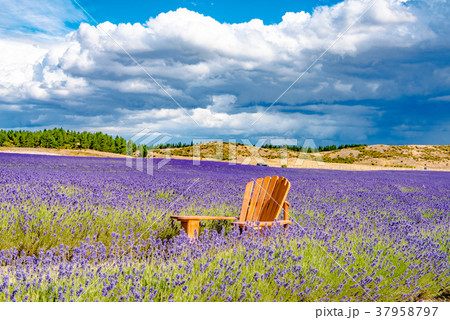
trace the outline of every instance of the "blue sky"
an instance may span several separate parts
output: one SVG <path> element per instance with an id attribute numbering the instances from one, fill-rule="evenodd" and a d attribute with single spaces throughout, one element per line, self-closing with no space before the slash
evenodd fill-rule
<path id="1" fill-rule="evenodd" d="M 131 1 L 115 0 L 107 1 L 103 0 L 97 1 L 85 0 L 81 0 L 77 2 L 100 22 L 109 21 L 113 23 L 144 23 L 151 17 L 156 17 L 159 13 L 184 8 L 209 16 L 220 22 L 233 23 L 240 23 L 249 21 L 253 19 L 261 19 L 266 24 L 280 23 L 283 15 L 287 12 L 297 12 L 301 11 L 312 12 L 314 8 L 320 5 L 331 5 L 340 2 L 335 0 L 307 0 L 299 1 L 285 0 L 271 1 L 251 0 L 241 1 L 237 0 L 219 1 L 172 0 L 162 1 L 135 0 Z"/>
<path id="2" fill-rule="evenodd" d="M 100 131 L 130 137 L 144 128 L 172 137 L 172 141 L 189 141 L 193 139 L 222 139 L 297 138 L 300 144 L 305 139 L 313 139 L 318 144 L 362 143 L 373 144 L 449 144 L 450 114 L 450 40 L 449 4 L 443 0 L 410 1 L 402 0 L 293 1 L 100 1 L 76 0 L 86 11 L 71 0 L 14 1 L 2 0 L 0 8 L 0 128 L 32 130 L 57 127 L 79 130 Z M 96 25 L 87 12 L 100 24 Z"/>

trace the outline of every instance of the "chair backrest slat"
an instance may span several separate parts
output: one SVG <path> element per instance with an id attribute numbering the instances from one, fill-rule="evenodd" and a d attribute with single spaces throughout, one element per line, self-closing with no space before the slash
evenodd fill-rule
<path id="1" fill-rule="evenodd" d="M 276 187 L 280 178 L 280 177 L 276 176 L 273 176 L 270 181 L 266 196 L 265 196 L 258 221 L 268 221 L 268 209 L 269 211 L 273 201 L 273 194 L 275 190 L 276 192 Z"/>
<path id="2" fill-rule="evenodd" d="M 285 201 L 290 188 L 290 182 L 284 177 L 273 176 L 271 177 L 260 178 L 255 181 L 250 181 L 246 186 L 239 222 L 254 221 L 273 221 L 278 218 L 278 217 L 281 212 L 283 204 Z"/>
<path id="3" fill-rule="evenodd" d="M 279 190 L 280 182 L 285 178 L 281 177 L 277 177 L 277 178 L 274 184 L 273 188 L 269 194 L 270 196 L 268 200 L 267 198 L 267 204 L 260 218 L 260 221 L 271 221 L 270 218 L 272 216 L 271 212 L 276 209 L 277 203 L 276 204 L 276 199 L 274 197 L 277 193 Z"/>
<path id="4" fill-rule="evenodd" d="M 243 200 L 239 222 L 245 222 L 246 220 L 248 210 L 251 196 L 254 183 L 253 181 L 250 181 L 246 186 L 244 194 L 244 198 Z"/>
<path id="5" fill-rule="evenodd" d="M 253 221 L 253 214 L 258 201 L 263 181 L 263 178 L 260 178 L 255 181 L 252 195 L 249 207 L 247 214 L 246 220 L 244 221 Z"/>
<path id="6" fill-rule="evenodd" d="M 259 221 L 260 216 L 262 211 L 263 205 L 266 197 L 268 197 L 268 188 L 272 177 L 269 176 L 264 178 L 261 189 L 260 194 L 258 198 L 257 204 L 252 218 L 251 221 Z"/>
<path id="7" fill-rule="evenodd" d="M 276 219 L 278 219 L 279 215 L 281 212 L 283 204 L 286 199 L 288 192 L 290 188 L 290 184 L 288 180 L 284 178 L 283 178 L 279 180 L 279 183 L 276 192 L 273 193 L 274 203 L 273 207 L 269 210 L 268 211 L 268 221 L 272 221 Z"/>

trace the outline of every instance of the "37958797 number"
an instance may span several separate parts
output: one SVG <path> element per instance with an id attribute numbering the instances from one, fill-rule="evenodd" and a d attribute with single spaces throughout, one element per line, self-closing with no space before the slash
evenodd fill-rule
<path id="1" fill-rule="evenodd" d="M 376 307 L 376 316 L 410 316 L 408 317 L 415 316 L 435 316 L 439 307 Z"/>

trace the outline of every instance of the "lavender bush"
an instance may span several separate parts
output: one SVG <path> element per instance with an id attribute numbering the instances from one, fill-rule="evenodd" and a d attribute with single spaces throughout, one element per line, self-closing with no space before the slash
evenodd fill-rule
<path id="1" fill-rule="evenodd" d="M 186 160 L 172 160 L 151 176 L 127 167 L 122 159 L 85 158 L 0 154 L 0 301 L 385 301 L 439 299 L 448 295 L 450 280 L 449 255 L 450 186 L 449 173 L 403 171 L 353 172 L 291 169 L 234 165 L 217 162 L 203 162 L 199 167 Z M 276 227 L 261 233 L 250 230 L 241 233 L 224 222 L 206 223 L 198 240 L 193 244 L 168 216 L 174 214 L 238 216 L 245 184 L 252 179 L 276 174 L 287 177 L 292 183 L 288 199 L 292 207 L 291 218 L 294 222 L 287 232 Z"/>

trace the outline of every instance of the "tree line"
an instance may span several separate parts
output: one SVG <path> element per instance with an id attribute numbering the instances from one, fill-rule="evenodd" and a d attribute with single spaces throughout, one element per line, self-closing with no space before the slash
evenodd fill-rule
<path id="1" fill-rule="evenodd" d="M 367 144 L 346 144 L 337 146 L 335 145 L 319 146 L 318 148 L 306 147 L 300 147 L 296 145 L 286 146 L 274 145 L 270 144 L 266 144 L 261 147 L 269 149 L 275 149 L 286 148 L 293 151 L 302 152 L 306 151 L 308 153 L 320 152 L 327 151 L 331 151 L 349 148 L 359 147 L 363 146 L 367 146 Z"/>
<path id="2" fill-rule="evenodd" d="M 151 149 L 161 149 L 176 148 L 180 148 L 189 147 L 194 145 L 193 141 L 189 142 L 191 143 L 181 143 L 183 142 L 173 143 L 159 144 L 152 146 L 151 145 Z"/>
<path id="3" fill-rule="evenodd" d="M 148 150 L 147 146 L 141 145 L 137 145 L 131 140 L 127 141 L 122 137 L 117 136 L 115 137 L 99 132 L 93 133 L 85 131 L 81 132 L 66 130 L 59 128 L 55 128 L 49 130 L 45 129 L 40 131 L 12 130 L 6 131 L 0 129 L 0 146 L 11 147 L 47 148 L 68 149 L 89 149 L 126 155 L 130 155 L 138 150 L 142 153 L 144 157 L 147 156 Z"/>
<path id="4" fill-rule="evenodd" d="M 85 131 L 81 132 L 61 129 L 63 128 L 55 128 L 49 130 L 45 129 L 40 131 L 12 130 L 6 131 L 0 129 L 0 146 L 11 147 L 47 148 L 68 149 L 88 149 L 127 155 L 133 155 L 138 151 L 139 155 L 147 157 L 149 148 L 145 145 L 137 145 L 131 140 L 127 141 L 122 137 L 117 136 L 115 137 L 99 132 L 93 133 Z M 347 144 L 339 146 L 331 145 L 322 147 L 321 145 L 316 149 L 309 147 L 305 148 L 307 153 L 327 151 L 364 146 L 368 146 L 365 144 Z M 150 147 L 154 149 L 179 148 L 193 146 L 193 142 L 189 143 L 183 143 L 179 142 L 175 143 L 160 144 Z M 291 146 L 286 146 L 266 144 L 261 147 L 271 149 L 278 149 L 285 147 L 289 150 L 305 152 L 304 148 L 295 145 Z"/>

